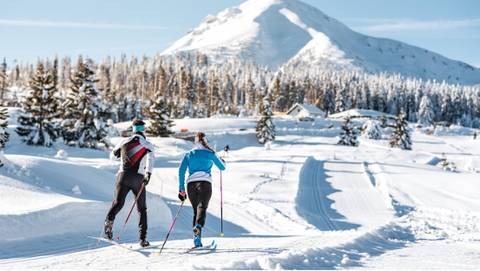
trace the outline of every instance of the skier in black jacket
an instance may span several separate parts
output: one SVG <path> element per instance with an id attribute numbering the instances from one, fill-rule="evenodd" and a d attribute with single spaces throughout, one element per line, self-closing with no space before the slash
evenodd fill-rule
<path id="1" fill-rule="evenodd" d="M 122 208 L 125 202 L 125 198 L 131 189 L 137 198 L 137 209 L 139 216 L 139 242 L 142 247 L 150 245 L 146 238 L 147 225 L 146 200 L 146 191 L 145 187 L 149 182 L 152 171 L 155 163 L 154 148 L 153 144 L 146 140 L 144 133 L 145 129 L 145 123 L 141 120 L 136 119 L 133 123 L 133 129 L 134 135 L 119 142 L 110 155 L 110 159 L 115 160 L 121 159 L 120 169 L 117 175 L 117 181 L 115 191 L 115 201 L 109 211 L 105 221 L 104 230 L 105 234 L 108 239 L 112 239 L 113 235 L 113 223 L 117 214 Z M 139 192 L 143 184 L 144 186 L 143 191 Z"/>

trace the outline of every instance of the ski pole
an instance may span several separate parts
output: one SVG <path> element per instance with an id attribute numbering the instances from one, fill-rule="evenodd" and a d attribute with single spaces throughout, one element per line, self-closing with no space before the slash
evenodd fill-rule
<path id="1" fill-rule="evenodd" d="M 225 236 L 224 235 L 223 230 L 223 200 L 222 183 L 222 171 L 220 171 L 220 189 L 221 205 L 221 237 Z"/>
<path id="2" fill-rule="evenodd" d="M 158 254 L 156 255 L 160 256 L 163 249 L 173 228 L 176 221 L 184 203 L 184 201 L 182 201 L 181 205 L 177 213 L 170 229 L 162 246 Z"/>
<path id="3" fill-rule="evenodd" d="M 138 194 L 130 211 L 119 235 L 117 238 L 117 240 L 119 240 L 122 233 L 125 227 L 126 223 L 127 223 L 132 211 L 133 211 L 134 206 L 135 206 L 138 199 L 141 194 L 144 187 L 143 183 Z"/>
<path id="4" fill-rule="evenodd" d="M 101 234 L 100 234 L 98 242 L 96 244 L 98 247 L 100 242 L 100 237 L 101 239 L 104 231 L 104 228 L 102 228 Z M 113 206 L 115 202 L 115 198 L 112 202 L 111 208 L 112 206 L 113 208 Z"/>

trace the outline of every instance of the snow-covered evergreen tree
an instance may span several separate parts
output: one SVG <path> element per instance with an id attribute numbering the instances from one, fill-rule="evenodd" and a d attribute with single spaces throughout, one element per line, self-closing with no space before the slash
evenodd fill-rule
<path id="1" fill-rule="evenodd" d="M 277 111 L 286 111 L 287 109 L 287 98 L 285 94 L 285 90 L 282 84 L 278 75 L 278 73 L 273 80 L 271 88 L 272 93 L 272 97 L 273 109 Z"/>
<path id="2" fill-rule="evenodd" d="M 351 109 L 351 97 L 348 82 L 342 80 L 337 91 L 335 99 L 335 110 L 336 112 L 340 112 L 345 111 Z"/>
<path id="3" fill-rule="evenodd" d="M 335 90 L 332 84 L 328 83 L 324 85 L 323 94 L 323 99 L 322 103 L 323 105 L 323 109 L 327 115 L 329 115 L 335 113 Z"/>
<path id="4" fill-rule="evenodd" d="M 275 126 L 272 119 L 273 112 L 270 103 L 270 94 L 267 95 L 263 100 L 260 113 L 261 114 L 255 129 L 259 144 L 263 144 L 273 141 L 275 139 L 276 133 Z"/>
<path id="5" fill-rule="evenodd" d="M 97 65 L 92 64 L 97 73 L 99 81 L 95 84 L 102 94 L 104 104 L 109 105 L 108 111 L 113 113 L 109 116 L 103 115 L 103 120 L 110 118 L 117 122 L 141 118 L 147 114 L 149 106 L 145 102 L 150 101 L 156 91 L 160 90 L 172 117 L 192 116 L 193 105 L 193 117 L 206 117 L 221 113 L 246 115 L 258 112 L 267 88 L 271 93 L 271 105 L 275 111 L 286 111 L 295 102 L 315 105 L 329 114 L 354 108 L 372 109 L 387 113 L 396 114 L 398 108 L 404 107 L 408 122 L 417 122 L 421 99 L 428 93 L 434 114 L 433 121 L 443 121 L 467 123 L 477 126 L 480 115 L 479 98 L 480 86 L 451 85 L 434 81 L 423 82 L 421 79 L 405 78 L 399 74 L 382 73 L 378 75 L 333 69 L 327 65 L 312 69 L 306 66 L 285 64 L 278 72 L 273 73 L 266 67 L 241 60 L 221 64 L 209 65 L 205 55 L 196 54 L 194 63 L 182 54 L 168 60 L 158 56 L 151 58 L 144 57 L 141 61 L 134 57 L 129 61 L 123 53 L 118 61 L 107 58 Z M 35 70 L 31 64 L 21 63 L 6 71 L 0 60 L 0 100 L 3 89 L 3 105 L 12 106 L 21 105 L 19 97 L 23 95 Z M 72 65 L 68 56 L 58 62 L 58 91 L 55 96 L 63 101 L 72 85 L 69 80 L 80 65 Z M 52 64 L 48 61 L 43 67 L 55 69 L 56 61 Z M 2 85 L 6 74 L 6 86 Z"/>
<path id="6" fill-rule="evenodd" d="M 9 117 L 8 112 L 6 108 L 2 108 L 4 109 L 0 109 L 0 150 L 4 148 L 6 143 L 9 139 L 9 134 L 6 130 L 7 126 L 8 126 L 8 122 L 7 118 Z"/>
<path id="7" fill-rule="evenodd" d="M 35 74 L 30 83 L 31 92 L 29 91 L 22 104 L 22 111 L 18 118 L 19 125 L 15 131 L 20 137 L 22 141 L 29 145 L 37 145 L 50 147 L 56 141 L 59 136 L 59 133 L 56 121 L 59 115 L 57 111 L 57 104 L 56 100 L 53 96 L 54 87 L 53 76 L 50 72 L 45 69 L 43 63 L 39 61 L 37 64 L 37 69 Z"/>
<path id="8" fill-rule="evenodd" d="M 0 105 L 4 103 L 5 99 L 4 98 L 6 91 L 7 93 L 7 89 L 8 83 L 7 85 L 8 80 L 7 71 L 7 66 L 5 58 L 2 64 L 0 64 Z"/>
<path id="9" fill-rule="evenodd" d="M 394 130 L 392 133 L 392 138 L 390 142 L 390 146 L 393 148 L 400 148 L 406 150 L 411 150 L 412 143 L 408 126 L 408 124 L 405 119 L 405 115 L 403 111 L 403 108 L 401 108 L 398 114 L 394 125 L 393 126 Z"/>
<path id="10" fill-rule="evenodd" d="M 359 143 L 357 139 L 357 134 L 358 134 L 357 130 L 353 125 L 350 120 L 350 116 L 347 116 L 344 121 L 342 126 L 342 130 L 343 130 L 340 134 L 340 139 L 338 143 L 336 144 L 351 146 L 355 146 L 355 147 L 359 145 Z"/>
<path id="11" fill-rule="evenodd" d="M 420 103 L 420 105 L 418 113 L 418 122 L 423 125 L 431 125 L 433 122 L 435 115 L 434 111 L 433 110 L 429 95 L 427 94 L 425 95 L 424 95 Z"/>
<path id="12" fill-rule="evenodd" d="M 8 143 L 9 138 L 9 134 L 6 130 L 7 126 L 8 126 L 8 122 L 7 118 L 9 117 L 8 112 L 6 108 L 2 108 L 4 109 L 0 109 L 0 167 L 3 167 L 6 162 L 7 166 L 9 163 L 7 159 L 5 157 L 3 153 L 3 147 L 4 149 L 7 141 Z"/>
<path id="13" fill-rule="evenodd" d="M 173 125 L 168 114 L 168 110 L 164 98 L 160 94 L 160 92 L 157 92 L 156 99 L 150 107 L 149 112 L 150 113 L 151 125 L 147 128 L 146 132 L 151 135 L 158 137 L 166 137 L 174 133 L 170 129 Z"/>
<path id="14" fill-rule="evenodd" d="M 202 118 L 207 116 L 206 111 L 208 99 L 208 95 L 206 86 L 205 82 L 202 78 L 198 77 L 196 81 L 197 95 L 197 99 L 194 109 L 195 107 L 194 112 L 196 117 Z"/>
<path id="15" fill-rule="evenodd" d="M 362 127 L 362 132 L 361 132 L 366 138 L 373 139 L 381 139 L 381 134 L 382 136 L 381 130 L 379 126 L 376 121 L 370 120 L 366 122 L 365 122 L 363 126 Z"/>
<path id="16" fill-rule="evenodd" d="M 99 97 L 99 92 L 95 86 L 94 71 L 90 66 L 89 60 L 82 63 L 78 64 L 78 71 L 76 71 L 72 80 L 72 88 L 68 91 L 66 100 L 62 105 L 65 111 L 63 116 L 64 120 L 62 123 L 63 135 L 65 142 L 70 145 L 76 145 L 83 147 L 98 149 L 102 148 L 102 145 L 106 146 L 110 145 L 104 123 L 101 119 L 100 112 L 105 112 L 105 107 L 101 101 L 101 97 Z"/>

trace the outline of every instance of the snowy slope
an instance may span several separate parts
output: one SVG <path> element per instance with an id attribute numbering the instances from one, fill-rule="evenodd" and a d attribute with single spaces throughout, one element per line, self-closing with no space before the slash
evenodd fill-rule
<path id="1" fill-rule="evenodd" d="M 240 5 L 226 10 L 216 15 L 209 15 L 194 29 L 190 31 L 165 51 L 161 55 L 170 55 L 178 52 L 199 51 L 207 55 L 210 61 L 221 63 L 226 60 L 238 58 L 253 61 L 258 64 L 262 64 L 274 69 L 288 62 L 292 65 L 305 64 L 314 67 L 322 64 L 327 60 L 335 65 L 352 69 L 362 69 L 369 73 L 387 72 L 401 74 L 406 77 L 411 77 L 471 85 L 478 84 L 480 80 L 480 70 L 465 63 L 448 59 L 433 52 L 397 41 L 366 36 L 353 31 L 340 22 L 326 15 L 315 8 L 296 0 L 250 0 Z"/>
<path id="2" fill-rule="evenodd" d="M 227 144 L 232 148 L 226 159 L 227 169 L 222 176 L 224 237 L 220 237 L 220 177 L 218 169 L 212 169 L 213 193 L 208 209 L 207 221 L 202 233 L 205 244 L 215 239 L 219 246 L 215 252 L 182 253 L 192 245 L 192 208 L 188 200 L 184 205 L 161 256 L 157 255 L 158 249 L 148 249 L 132 252 L 104 242 L 98 246 L 84 235 L 99 235 L 105 215 L 111 203 L 118 163 L 107 160 L 108 153 L 56 145 L 54 149 L 29 147 L 20 144 L 11 128 L 12 140 L 5 151 L 15 168 L 8 170 L 0 167 L 0 269 L 60 269 L 65 270 L 92 269 L 186 269 L 396 269 L 480 269 L 480 237 L 480 207 L 478 175 L 480 171 L 480 140 L 472 140 L 473 129 L 457 127 L 430 137 L 418 130 L 413 132 L 413 150 L 405 151 L 388 148 L 387 139 L 375 140 L 360 138 L 359 148 L 336 145 L 342 121 L 317 119 L 313 122 L 294 122 L 289 116 L 274 117 L 278 135 L 268 151 L 256 141 L 254 130 L 255 118 L 220 118 L 175 120 L 176 128 L 206 132 L 209 142 L 220 150 Z M 162 244 L 180 205 L 178 198 L 178 168 L 184 153 L 192 147 L 192 143 L 172 138 L 149 138 L 155 146 L 156 162 L 147 197 L 149 226 L 148 239 L 154 246 Z M 137 217 L 134 210 L 120 242 L 138 248 Z M 114 234 L 118 234 L 133 202 L 131 195 L 114 224 Z M 442 153 L 446 153 L 447 159 L 457 165 L 456 173 L 438 166 Z M 68 151 L 66 158 L 55 157 L 58 149 Z M 115 144 L 121 138 L 111 138 Z"/>

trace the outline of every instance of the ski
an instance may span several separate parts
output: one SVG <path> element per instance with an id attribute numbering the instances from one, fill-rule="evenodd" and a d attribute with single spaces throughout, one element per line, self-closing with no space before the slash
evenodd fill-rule
<path id="1" fill-rule="evenodd" d="M 184 252 L 184 254 L 189 253 L 194 251 L 209 250 L 215 250 L 217 246 L 217 244 L 215 244 L 215 240 L 213 240 L 211 244 L 206 246 L 198 247 L 194 247 L 190 248 Z"/>
<path id="2" fill-rule="evenodd" d="M 90 238 L 103 241 L 108 242 L 115 245 L 128 250 L 134 251 L 137 250 L 130 247 L 126 246 L 125 246 L 113 240 L 105 238 L 94 237 L 92 236 L 88 236 L 86 237 Z"/>

